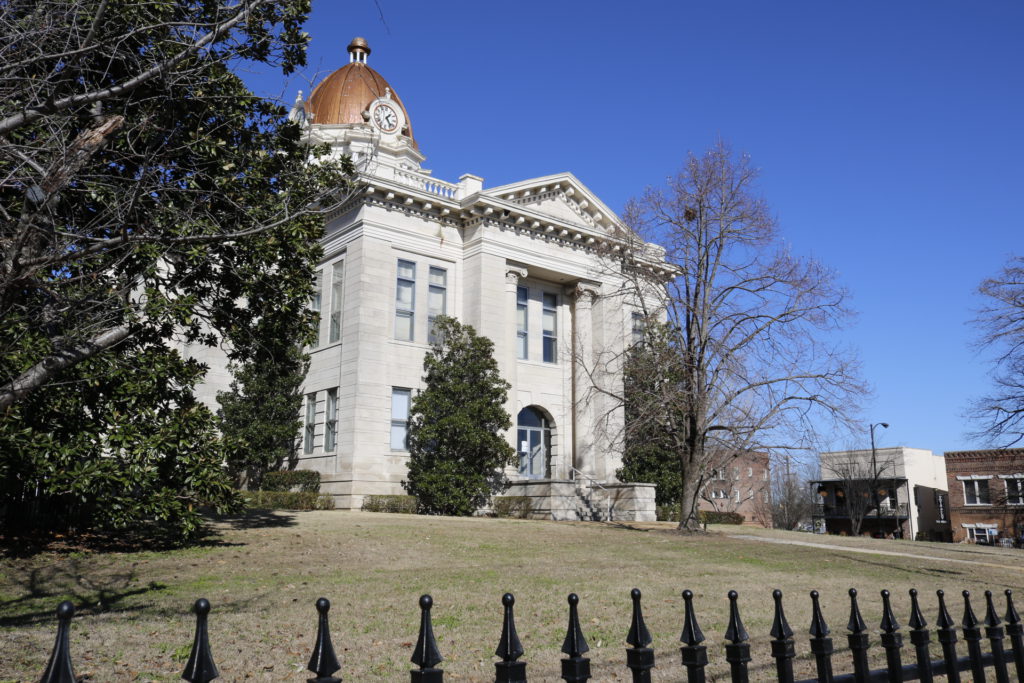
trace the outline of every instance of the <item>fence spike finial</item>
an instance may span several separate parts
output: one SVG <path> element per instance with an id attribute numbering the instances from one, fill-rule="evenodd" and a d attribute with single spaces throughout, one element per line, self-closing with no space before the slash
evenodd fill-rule
<path id="1" fill-rule="evenodd" d="M 436 642 L 432 627 L 431 612 L 433 604 L 432 598 L 429 594 L 425 594 L 420 597 L 418 602 L 421 610 L 421 616 L 419 632 L 416 645 L 412 656 L 411 661 L 422 669 L 432 669 L 443 660 Z"/>
<path id="2" fill-rule="evenodd" d="M 846 629 L 855 634 L 861 633 L 867 630 L 866 624 L 863 619 L 859 608 L 857 596 L 859 595 L 855 588 L 850 588 L 848 592 L 850 599 L 851 605 L 849 622 Z"/>
<path id="3" fill-rule="evenodd" d="M 572 658 L 577 658 L 589 651 L 589 647 L 586 641 L 579 622 L 578 613 L 578 609 L 579 597 L 574 593 L 570 593 L 567 599 L 569 607 L 569 618 L 566 635 L 561 650 L 565 654 Z"/>
<path id="4" fill-rule="evenodd" d="M 812 600 L 812 620 L 809 632 L 813 638 L 824 638 L 828 636 L 830 632 L 821 610 L 819 602 L 819 591 L 813 590 L 809 593 Z"/>
<path id="5" fill-rule="evenodd" d="M 899 628 L 899 624 L 892 610 L 890 600 L 890 591 L 883 589 L 881 595 L 883 602 L 883 615 L 880 627 L 885 633 L 895 633 Z"/>
<path id="6" fill-rule="evenodd" d="M 729 621 L 725 635 L 726 640 L 736 644 L 749 640 L 749 638 L 741 619 L 738 607 L 738 594 L 735 590 L 731 590 L 727 593 L 730 604 L 730 614 Z"/>
<path id="7" fill-rule="evenodd" d="M 911 599 L 911 615 L 908 623 L 911 628 L 917 630 L 923 629 L 927 626 L 927 622 L 924 617 L 919 606 L 918 591 L 912 588 L 908 591 Z"/>
<path id="8" fill-rule="evenodd" d="M 963 590 L 962 594 L 964 601 L 964 612 L 962 624 L 962 630 L 964 641 L 966 642 L 973 676 L 976 681 L 985 681 L 985 668 L 982 659 L 983 655 L 980 642 L 982 637 L 980 625 L 971 605 L 969 590 Z"/>
<path id="9" fill-rule="evenodd" d="M 569 618 L 566 635 L 561 650 L 568 657 L 561 660 L 562 674 L 562 679 L 570 683 L 582 683 L 587 681 L 591 678 L 590 665 L 590 660 L 582 655 L 590 649 L 585 639 L 579 622 L 578 611 L 579 596 L 571 592 L 567 598 L 569 609 Z"/>
<path id="10" fill-rule="evenodd" d="M 316 674 L 316 678 L 307 679 L 309 683 L 340 683 L 341 679 L 333 676 L 341 667 L 334 650 L 330 634 L 328 615 L 331 602 L 323 596 L 316 601 L 315 606 L 318 613 L 318 625 L 315 643 L 306 669 Z"/>
<path id="11" fill-rule="evenodd" d="M 705 636 L 700 629 L 692 603 L 693 599 L 693 592 L 689 590 L 685 590 L 681 593 L 684 600 L 685 609 L 684 618 L 684 625 L 680 640 L 682 642 L 688 646 L 696 646 L 705 640 Z"/>
<path id="12" fill-rule="evenodd" d="M 495 655 L 501 658 L 503 662 L 514 662 L 525 653 L 518 637 L 515 625 L 513 609 L 515 602 L 515 596 L 510 593 L 505 593 L 502 598 L 503 610 L 503 625 L 500 640 Z"/>
<path id="13" fill-rule="evenodd" d="M 192 683 L 207 683 L 219 677 L 219 672 L 213 659 L 209 643 L 207 621 L 211 606 L 208 600 L 201 598 L 194 603 L 193 609 L 196 615 L 196 623 L 194 641 L 190 655 L 181 678 Z"/>
<path id="14" fill-rule="evenodd" d="M 949 613 L 944 600 L 944 591 L 940 589 L 936 591 L 939 603 L 939 613 L 937 619 L 937 627 L 944 630 L 955 629 L 955 623 Z"/>
<path id="15" fill-rule="evenodd" d="M 1001 626 L 1002 621 L 997 614 L 996 611 L 993 600 L 993 594 L 991 590 L 986 590 L 984 594 L 986 599 L 986 615 L 983 623 L 990 628 Z"/>
<path id="16" fill-rule="evenodd" d="M 1007 588 L 1004 592 L 1006 599 L 1006 606 L 1007 604 L 1006 613 L 1004 619 L 1007 624 L 1019 624 L 1022 622 L 1021 618 L 1015 608 L 1012 597 L 1012 590 Z"/>
<path id="17" fill-rule="evenodd" d="M 46 669 L 40 683 L 75 683 L 77 679 L 74 673 L 70 653 L 69 637 L 70 623 L 75 611 L 74 605 L 69 601 L 63 601 L 57 606 L 56 614 L 58 621 L 58 628 L 53 650 Z"/>
<path id="18" fill-rule="evenodd" d="M 640 602 L 642 595 L 640 589 L 634 588 L 630 592 L 632 603 L 631 625 L 627 637 L 626 642 L 635 648 L 642 648 L 652 643 L 652 639 L 644 621 Z"/>
<path id="19" fill-rule="evenodd" d="M 772 594 L 774 603 L 774 612 L 773 623 L 769 634 L 776 640 L 783 640 L 791 637 L 793 632 L 785 616 L 782 602 L 783 592 L 778 589 L 774 589 Z"/>
<path id="20" fill-rule="evenodd" d="M 979 622 L 973 610 L 970 599 L 970 590 L 963 590 L 962 594 L 964 601 L 964 612 L 962 622 L 963 629 L 971 629 L 979 627 Z"/>

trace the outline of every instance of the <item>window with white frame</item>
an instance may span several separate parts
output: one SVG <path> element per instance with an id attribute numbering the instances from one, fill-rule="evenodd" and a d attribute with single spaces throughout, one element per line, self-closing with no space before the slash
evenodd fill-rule
<path id="1" fill-rule="evenodd" d="M 447 300 L 447 271 L 443 268 L 432 266 L 429 269 L 428 298 L 428 343 L 434 344 L 437 340 L 434 328 L 436 318 L 446 314 Z"/>
<path id="2" fill-rule="evenodd" d="M 521 360 L 527 360 L 529 355 L 528 350 L 528 303 L 529 291 L 527 287 L 522 286 L 518 286 L 516 292 L 516 311 L 517 333 L 517 358 Z"/>
<path id="3" fill-rule="evenodd" d="M 404 388 L 392 388 L 390 443 L 391 450 L 402 451 L 407 450 L 408 421 L 411 402 L 411 390 Z"/>
<path id="4" fill-rule="evenodd" d="M 965 505 L 990 505 L 991 502 L 988 479 L 971 479 L 963 481 L 965 498 Z"/>
<path id="5" fill-rule="evenodd" d="M 558 298 L 556 294 L 544 292 L 542 296 L 543 306 L 542 331 L 543 345 L 543 361 L 547 363 L 557 363 L 557 314 Z"/>
<path id="6" fill-rule="evenodd" d="M 1008 505 L 1024 505 L 1024 479 L 1018 478 L 1008 478 L 1005 480 L 1006 486 L 1006 499 Z"/>
<path id="7" fill-rule="evenodd" d="M 416 263 L 399 258 L 397 268 L 395 327 L 395 338 L 404 341 L 414 341 L 414 336 L 415 284 L 416 274 Z"/>
<path id="8" fill-rule="evenodd" d="M 340 261 L 335 263 L 332 269 L 331 280 L 331 296 L 329 322 L 329 333 L 328 342 L 333 343 L 339 341 L 341 337 L 342 318 L 344 262 Z"/>
<path id="9" fill-rule="evenodd" d="M 633 344 L 639 344 L 643 342 L 645 337 L 644 315 L 640 312 L 634 311 L 631 315 L 631 326 L 632 340 Z"/>
<path id="10" fill-rule="evenodd" d="M 972 542 L 982 544 L 995 544 L 998 534 L 998 530 L 994 528 L 983 528 L 969 527 L 967 530 L 968 537 Z"/>
<path id="11" fill-rule="evenodd" d="M 316 393 L 306 394 L 305 413 L 304 428 L 303 449 L 304 453 L 309 454 L 313 452 L 314 445 L 316 418 Z"/>
<path id="12" fill-rule="evenodd" d="M 313 295 L 310 304 L 310 309 L 318 314 L 321 312 L 322 300 L 323 271 L 317 270 L 314 275 L 313 290 Z M 318 323 L 316 339 L 313 343 L 314 348 L 319 344 L 319 325 Z M 317 319 L 319 324 L 319 314 Z"/>
<path id="13" fill-rule="evenodd" d="M 337 388 L 332 388 L 327 390 L 326 398 L 325 417 L 324 451 L 331 452 L 335 451 L 337 440 L 337 429 L 338 421 L 337 417 L 338 407 L 338 392 Z"/>

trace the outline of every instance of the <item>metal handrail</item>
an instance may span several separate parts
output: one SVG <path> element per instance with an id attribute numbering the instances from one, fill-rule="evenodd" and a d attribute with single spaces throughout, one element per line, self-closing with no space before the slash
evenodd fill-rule
<path id="1" fill-rule="evenodd" d="M 576 481 L 578 477 L 582 477 L 590 482 L 592 486 L 599 488 L 605 492 L 607 503 L 608 501 L 608 521 L 613 521 L 613 502 L 609 490 L 593 477 L 582 472 L 573 467 L 570 467 L 570 473 L 572 481 Z"/>

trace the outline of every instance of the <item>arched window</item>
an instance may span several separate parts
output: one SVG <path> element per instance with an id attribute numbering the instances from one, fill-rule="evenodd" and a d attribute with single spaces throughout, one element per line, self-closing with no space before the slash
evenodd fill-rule
<path id="1" fill-rule="evenodd" d="M 535 407 L 529 406 L 520 411 L 517 418 L 517 448 L 519 459 L 519 474 L 524 477 L 531 478 L 543 478 L 549 476 L 549 465 L 551 441 L 551 422 L 545 413 Z"/>

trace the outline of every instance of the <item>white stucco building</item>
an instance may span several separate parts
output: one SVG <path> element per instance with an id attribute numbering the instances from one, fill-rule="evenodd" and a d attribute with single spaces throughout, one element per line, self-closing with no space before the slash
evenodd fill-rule
<path id="1" fill-rule="evenodd" d="M 338 508 L 358 508 L 366 495 L 404 493 L 400 483 L 406 473 L 405 425 L 411 398 L 421 386 L 422 362 L 430 340 L 432 318 L 442 313 L 456 317 L 493 341 L 501 373 L 512 384 L 507 409 L 516 425 L 507 436 L 519 454 L 519 467 L 508 472 L 515 483 L 507 495 L 530 495 L 538 514 L 567 519 L 605 515 L 611 498 L 617 519 L 654 519 L 653 486 L 620 484 L 614 476 L 622 457 L 616 441 L 622 420 L 621 406 L 593 389 L 593 381 L 621 390 L 620 357 L 637 333 L 635 299 L 625 294 L 621 273 L 622 257 L 653 274 L 669 273 L 662 248 L 638 241 L 613 213 L 570 172 L 485 189 L 484 179 L 468 173 L 453 183 L 434 178 L 420 166 L 425 159 L 414 136 L 409 112 L 393 88 L 366 63 L 371 48 L 359 37 L 349 45 L 349 62 L 320 82 L 306 100 L 299 94 L 291 113 L 312 141 L 328 143 L 335 155 L 350 155 L 360 170 L 360 190 L 328 218 L 314 304 L 322 312 L 318 343 L 311 350 L 311 367 L 306 380 L 299 467 L 321 471 L 323 491 L 334 494 Z"/>

